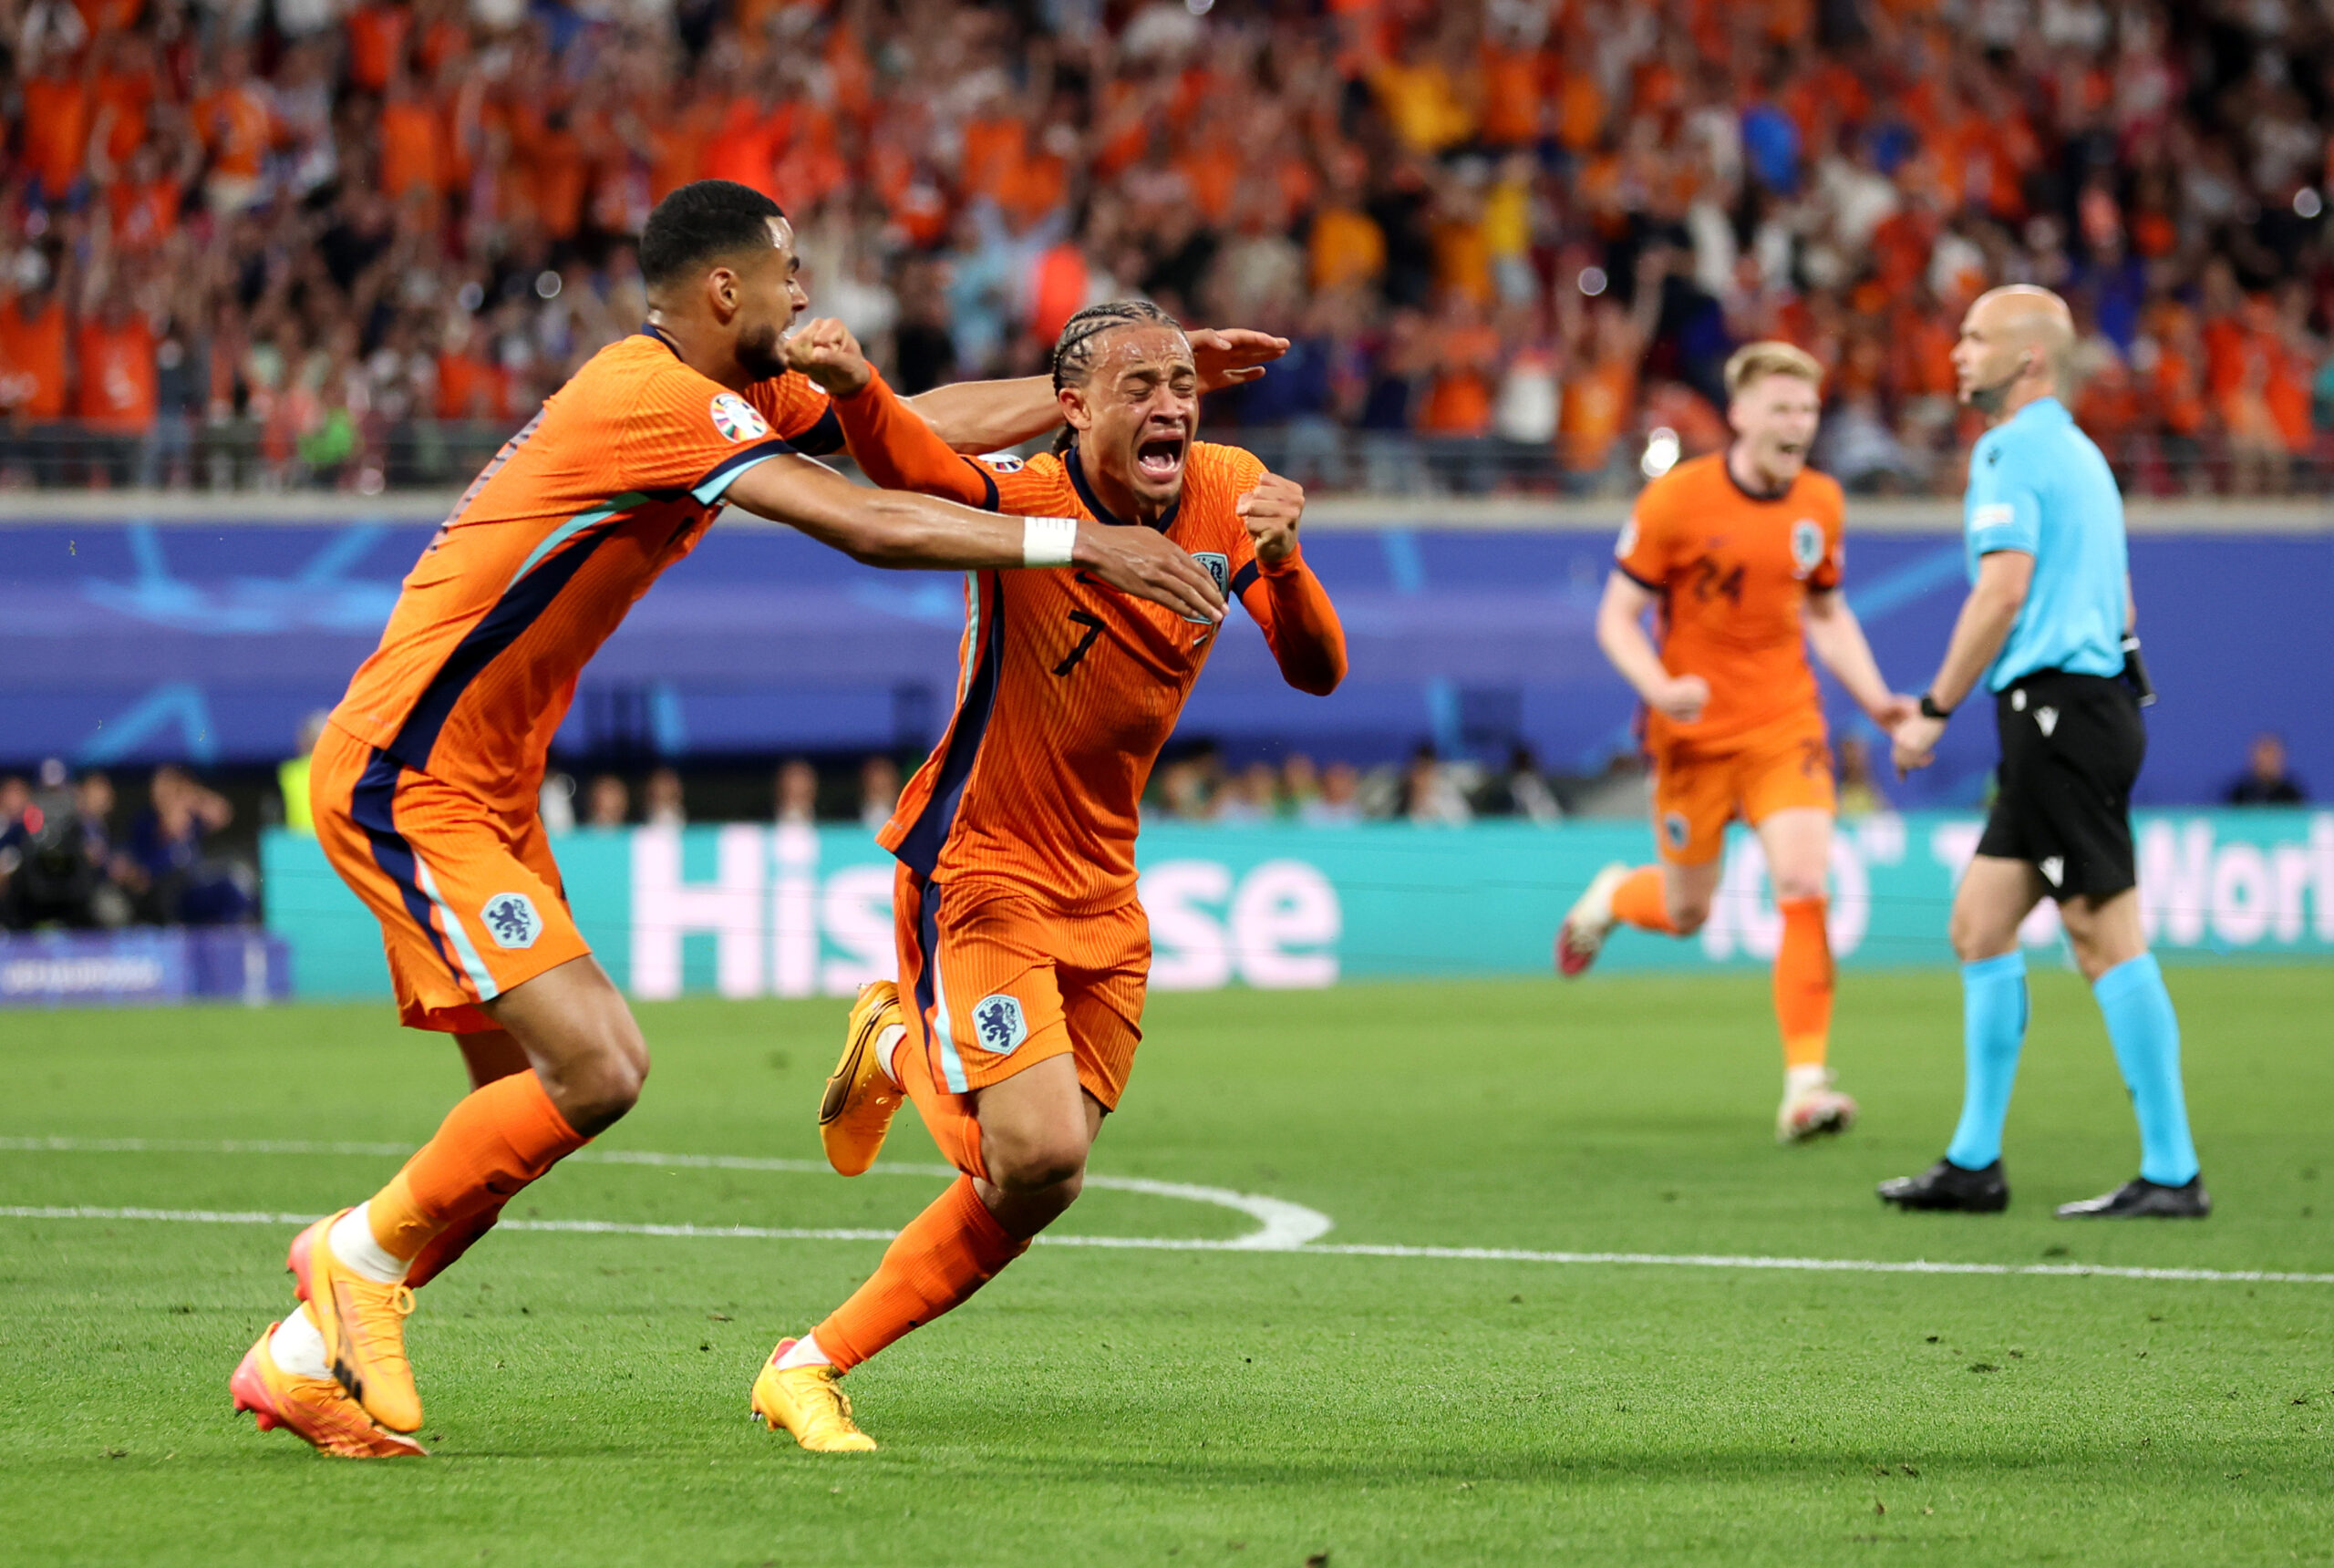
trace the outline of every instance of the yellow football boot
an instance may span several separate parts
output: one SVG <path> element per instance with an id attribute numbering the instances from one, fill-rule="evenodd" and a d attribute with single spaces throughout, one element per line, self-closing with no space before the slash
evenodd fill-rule
<path id="1" fill-rule="evenodd" d="M 867 1171 L 876 1159 L 904 1094 L 884 1072 L 877 1047 L 888 1029 L 904 1028 L 896 984 L 878 980 L 862 986 L 848 1017 L 844 1050 L 822 1093 L 818 1119 L 822 1146 L 831 1166 L 841 1174 L 853 1177 Z"/>
<path id="2" fill-rule="evenodd" d="M 416 1432 L 423 1423 L 422 1408 L 403 1342 L 404 1321 L 415 1306 L 411 1291 L 403 1284 L 385 1284 L 349 1272 L 332 1253 L 328 1233 L 338 1213 L 316 1222 L 294 1238 L 286 1259 L 301 1300 L 307 1302 L 325 1340 L 326 1360 L 338 1382 L 377 1423 L 396 1432 Z"/>
<path id="3" fill-rule="evenodd" d="M 360 1458 L 424 1457 L 428 1451 L 410 1439 L 384 1429 L 367 1418 L 361 1407 L 332 1378 L 310 1378 L 285 1372 L 274 1361 L 269 1344 L 280 1325 L 271 1324 L 232 1376 L 229 1387 L 235 1410 L 253 1412 L 259 1431 L 285 1428 L 321 1451 L 339 1457 Z"/>
<path id="4" fill-rule="evenodd" d="M 831 1365 L 811 1365 L 780 1371 L 777 1363 L 798 1342 L 791 1337 L 780 1341 L 753 1384 L 749 1410 L 773 1431 L 783 1429 L 792 1434 L 802 1449 L 816 1452 L 873 1451 L 879 1445 L 852 1423 L 851 1401 L 840 1386 L 841 1373 Z"/>

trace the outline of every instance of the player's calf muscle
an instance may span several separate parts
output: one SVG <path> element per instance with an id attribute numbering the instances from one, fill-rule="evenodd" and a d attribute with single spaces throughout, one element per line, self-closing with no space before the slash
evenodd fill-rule
<path id="1" fill-rule="evenodd" d="M 521 1045 L 555 1107 L 576 1132 L 589 1137 L 621 1119 L 637 1101 L 648 1070 L 648 1051 L 626 1004 L 595 963 L 585 957 L 550 970 L 485 1005 L 487 1013 Z"/>

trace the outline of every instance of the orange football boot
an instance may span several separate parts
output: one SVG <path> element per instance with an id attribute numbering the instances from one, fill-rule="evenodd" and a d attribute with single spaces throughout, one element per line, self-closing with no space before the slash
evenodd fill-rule
<path id="1" fill-rule="evenodd" d="M 905 1094 L 884 1072 L 877 1047 L 886 1030 L 904 1027 L 897 987 L 893 981 L 874 981 L 862 986 L 848 1017 L 844 1050 L 823 1091 L 818 1119 L 821 1144 L 831 1167 L 845 1177 L 862 1174 L 873 1164 Z"/>
<path id="2" fill-rule="evenodd" d="M 336 1380 L 376 1423 L 395 1432 L 416 1432 L 423 1423 L 422 1408 L 403 1342 L 404 1321 L 415 1306 L 411 1290 L 403 1284 L 385 1284 L 347 1270 L 331 1252 L 328 1233 L 340 1213 L 315 1222 L 293 1240 L 286 1261 L 300 1299 L 308 1303 L 324 1338 L 327 1361 Z"/>
<path id="3" fill-rule="evenodd" d="M 252 1411 L 261 1432 L 284 1427 L 324 1453 L 356 1459 L 425 1457 L 428 1451 L 411 1439 L 386 1430 L 367 1417 L 362 1408 L 333 1378 L 310 1378 L 284 1372 L 273 1359 L 269 1344 L 280 1325 L 272 1323 L 236 1368 L 229 1383 L 235 1411 Z"/>

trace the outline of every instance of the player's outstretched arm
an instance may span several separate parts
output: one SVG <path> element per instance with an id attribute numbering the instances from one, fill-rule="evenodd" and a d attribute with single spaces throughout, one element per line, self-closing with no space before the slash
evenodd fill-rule
<path id="1" fill-rule="evenodd" d="M 1656 603 L 1655 594 L 1625 573 L 1616 570 L 1609 575 L 1596 619 L 1596 638 L 1603 653 L 1647 705 L 1675 722 L 1691 723 L 1699 718 L 1709 696 L 1708 683 L 1697 676 L 1672 676 L 1643 626 L 1643 615 Z"/>
<path id="2" fill-rule="evenodd" d="M 1341 682 L 1348 667 L 1342 625 L 1324 588 L 1299 554 L 1297 534 L 1305 497 L 1300 485 L 1267 471 L 1254 489 L 1239 497 L 1236 506 L 1255 545 L 1257 575 L 1243 592 L 1243 602 L 1262 630 L 1286 680 L 1294 687 L 1317 696 L 1329 695 Z"/>
<path id="3" fill-rule="evenodd" d="M 1916 700 L 1892 692 L 1879 669 L 1858 620 L 1841 592 L 1832 589 L 1812 592 L 1807 600 L 1806 624 L 1808 639 L 1818 658 L 1875 724 L 1887 731 L 1916 709 Z"/>
<path id="4" fill-rule="evenodd" d="M 1208 573 L 1165 536 L 1147 529 L 1108 529 L 1086 521 L 1063 518 L 1006 518 L 932 497 L 894 490 L 872 490 L 805 457 L 790 453 L 759 462 L 732 481 L 725 499 L 751 512 L 791 526 L 864 563 L 886 568 L 971 570 L 1077 566 L 1120 590 L 1212 624 L 1223 618 L 1224 598 Z"/>
<path id="5" fill-rule="evenodd" d="M 952 452 L 976 454 L 999 451 L 1046 434 L 1062 422 L 1056 394 L 1049 377 L 1035 377 L 948 385 L 904 399 Z M 1198 328 L 1185 334 L 1193 348 L 1203 394 L 1263 376 L 1265 365 L 1286 353 L 1289 340 L 1254 330 Z"/>

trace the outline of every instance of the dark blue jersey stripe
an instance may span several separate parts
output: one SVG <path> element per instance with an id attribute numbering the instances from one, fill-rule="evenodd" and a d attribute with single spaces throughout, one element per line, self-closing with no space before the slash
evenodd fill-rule
<path id="1" fill-rule="evenodd" d="M 1259 563 L 1252 559 L 1234 576 L 1230 587 L 1232 597 L 1241 597 L 1258 579 L 1261 574 Z"/>
<path id="2" fill-rule="evenodd" d="M 417 702 L 386 751 L 406 766 L 425 772 L 437 738 L 452 709 L 478 675 L 539 619 L 614 529 L 603 528 L 584 531 L 566 549 L 549 557 L 510 585 L 494 606 L 460 640 Z"/>
<path id="3" fill-rule="evenodd" d="M 432 904 L 418 885 L 414 852 L 395 824 L 395 794 L 402 766 L 389 752 L 377 748 L 351 795 L 351 818 L 367 835 L 376 862 L 397 886 L 406 908 L 459 982 L 463 971 L 448 952 L 443 936 L 432 922 Z"/>
<path id="4" fill-rule="evenodd" d="M 811 428 L 788 440 L 791 449 L 811 456 L 825 456 L 842 450 L 847 444 L 837 411 L 830 405 L 816 422 Z"/>
<path id="5" fill-rule="evenodd" d="M 992 717 L 1004 651 L 1004 600 L 1001 578 L 992 572 L 981 579 L 986 616 L 974 676 L 951 731 L 946 752 L 929 799 L 894 853 L 902 862 L 926 878 L 933 876 L 940 852 L 951 831 L 983 738 Z"/>

